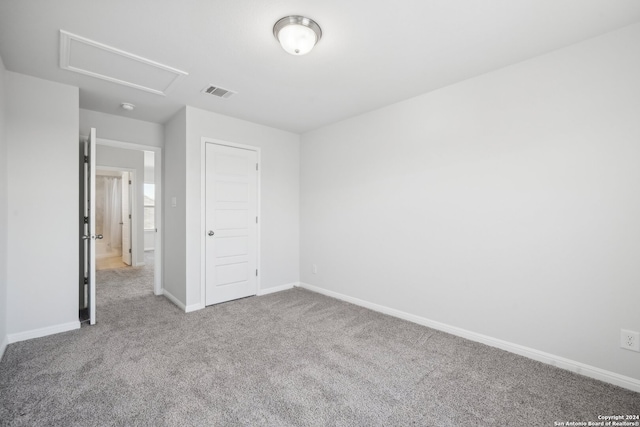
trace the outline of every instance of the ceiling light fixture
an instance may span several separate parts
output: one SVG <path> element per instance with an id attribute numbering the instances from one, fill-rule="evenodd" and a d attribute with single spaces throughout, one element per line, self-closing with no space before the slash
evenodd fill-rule
<path id="1" fill-rule="evenodd" d="M 285 51 L 293 55 L 303 55 L 309 53 L 322 36 L 322 32 L 318 24 L 314 21 L 305 17 L 296 15 L 281 18 L 276 22 L 273 28 L 273 33 L 276 39 L 278 40 Z"/>
<path id="2" fill-rule="evenodd" d="M 132 111 L 135 109 L 135 105 L 134 105 L 130 103 L 126 103 L 126 102 L 121 104 L 121 108 L 128 111 Z"/>

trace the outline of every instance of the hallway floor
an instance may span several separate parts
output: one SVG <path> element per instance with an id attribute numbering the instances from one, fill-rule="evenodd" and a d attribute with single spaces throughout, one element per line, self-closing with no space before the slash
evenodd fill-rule
<path id="1" fill-rule="evenodd" d="M 117 267 L 108 269 L 99 270 L 96 274 L 96 296 L 97 316 L 99 317 L 104 307 L 107 307 L 114 303 L 118 304 L 126 300 L 133 299 L 146 295 L 153 296 L 154 276 L 154 251 L 145 251 L 145 265 L 136 267 L 127 266 L 123 264 L 126 268 Z"/>
<path id="2" fill-rule="evenodd" d="M 123 262 L 121 256 L 113 256 L 115 257 L 99 258 L 96 259 L 96 270 L 101 270 L 119 268 L 130 267 Z"/>

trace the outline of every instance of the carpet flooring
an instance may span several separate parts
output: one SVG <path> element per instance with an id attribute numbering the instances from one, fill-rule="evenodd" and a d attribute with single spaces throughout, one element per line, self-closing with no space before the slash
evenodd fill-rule
<path id="1" fill-rule="evenodd" d="M 640 414 L 640 394 L 542 364 L 528 359 L 297 288 L 264 296 L 243 299 L 185 314 L 166 299 L 152 295 L 152 264 L 144 267 L 102 271 L 98 279 L 97 324 L 74 331 L 9 345 L 0 366 L 0 426 L 29 426 L 555 426 L 554 422 L 598 421 L 598 415 Z"/>

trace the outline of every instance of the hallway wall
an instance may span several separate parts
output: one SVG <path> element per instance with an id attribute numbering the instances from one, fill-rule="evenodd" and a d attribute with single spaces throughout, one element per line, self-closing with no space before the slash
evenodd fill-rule
<path id="1" fill-rule="evenodd" d="M 133 143 L 157 147 L 164 147 L 164 126 L 161 124 L 139 120 L 85 109 L 79 109 L 80 134 L 85 136 L 89 134 L 90 128 L 96 128 L 97 132 L 97 138 L 107 139 L 116 141 Z"/>
<path id="2" fill-rule="evenodd" d="M 78 88 L 7 71 L 5 75 L 8 203 L 7 310 L 7 325 L 10 343 L 79 327 L 78 314 L 78 216 L 79 207 L 78 188 L 79 179 L 78 156 L 78 114 L 79 92 Z M 47 228 L 42 227 L 42 212 L 46 206 Z"/>
<path id="3" fill-rule="evenodd" d="M 6 113 L 5 98 L 5 67 L 0 56 L 0 361 L 7 344 L 7 248 L 8 210 L 7 189 L 8 185 L 7 178 L 7 146 L 5 133 L 6 129 L 6 124 L 5 117 Z"/>

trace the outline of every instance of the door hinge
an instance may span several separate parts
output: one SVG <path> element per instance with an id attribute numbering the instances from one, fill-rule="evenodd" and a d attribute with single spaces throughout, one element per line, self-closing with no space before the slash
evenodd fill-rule
<path id="1" fill-rule="evenodd" d="M 128 182 L 130 186 L 132 184 L 132 180 L 130 180 Z"/>
<path id="2" fill-rule="evenodd" d="M 258 217 L 256 217 L 256 225 L 258 222 Z"/>
<path id="3" fill-rule="evenodd" d="M 129 248 L 128 252 L 131 253 L 132 253 L 131 248 Z"/>
<path id="4" fill-rule="evenodd" d="M 256 171 L 258 171 L 259 170 L 258 163 L 256 163 Z"/>
<path id="5" fill-rule="evenodd" d="M 89 158 L 88 156 L 84 156 L 84 163 L 89 163 Z"/>
<path id="6" fill-rule="evenodd" d="M 131 219 L 132 217 L 131 213 L 130 215 L 129 213 L 128 218 Z"/>
<path id="7" fill-rule="evenodd" d="M 88 278 L 86 277 L 84 277 L 84 282 L 83 280 L 84 284 L 88 284 Z"/>
<path id="8" fill-rule="evenodd" d="M 89 218 L 86 216 L 85 215 L 83 219 L 84 223 L 84 224 L 88 224 L 89 222 Z"/>
<path id="9" fill-rule="evenodd" d="M 256 269 L 256 276 L 258 276 L 258 269 Z"/>

